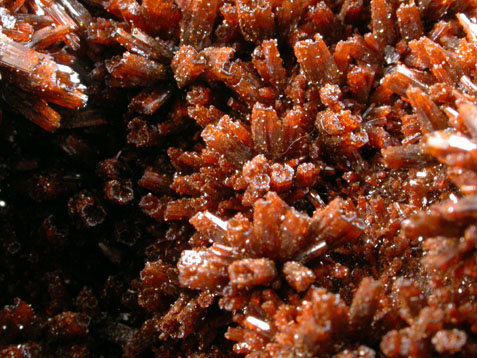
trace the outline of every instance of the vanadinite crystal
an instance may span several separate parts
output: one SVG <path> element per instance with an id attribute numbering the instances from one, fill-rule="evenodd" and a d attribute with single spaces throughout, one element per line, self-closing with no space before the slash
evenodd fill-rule
<path id="1" fill-rule="evenodd" d="M 0 0 L 0 358 L 232 358 L 390 358 L 477 357 L 477 2 L 467 0 Z"/>

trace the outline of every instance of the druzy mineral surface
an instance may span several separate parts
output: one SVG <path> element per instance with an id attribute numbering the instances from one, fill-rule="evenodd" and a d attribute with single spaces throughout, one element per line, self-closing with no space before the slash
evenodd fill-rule
<path id="1" fill-rule="evenodd" d="M 0 0 L 0 358 L 242 358 L 388 358 L 477 357 L 477 2 L 469 0 Z"/>

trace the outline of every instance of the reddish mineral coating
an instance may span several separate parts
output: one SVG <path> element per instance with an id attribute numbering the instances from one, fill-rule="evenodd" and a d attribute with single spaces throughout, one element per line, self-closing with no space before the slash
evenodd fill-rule
<path id="1" fill-rule="evenodd" d="M 286 280 L 289 285 L 298 292 L 302 292 L 307 290 L 310 285 L 315 281 L 316 277 L 312 270 L 298 262 L 289 261 L 283 266 L 283 271 Z"/>
<path id="2" fill-rule="evenodd" d="M 477 83 L 477 4 L 469 0 L 440 1 L 342 0 L 0 0 L 0 308 L 0 358 L 91 358 L 96 357 L 155 358 L 294 358 L 464 358 L 477 356 Z"/>

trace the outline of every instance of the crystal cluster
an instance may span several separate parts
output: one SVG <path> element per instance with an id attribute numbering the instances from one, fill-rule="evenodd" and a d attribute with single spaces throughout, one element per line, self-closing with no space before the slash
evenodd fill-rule
<path id="1" fill-rule="evenodd" d="M 0 358 L 92 357 L 267 358 L 376 358 L 477 357 L 477 4 L 469 0 L 369 0 L 0 0 L 0 308 Z"/>

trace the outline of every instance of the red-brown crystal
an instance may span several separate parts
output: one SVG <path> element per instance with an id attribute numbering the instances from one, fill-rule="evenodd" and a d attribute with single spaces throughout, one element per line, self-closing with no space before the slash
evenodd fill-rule
<path id="1" fill-rule="evenodd" d="M 276 358 L 463 358 L 477 355 L 477 2 L 468 0 L 272 0 L 0 0 L 0 358 L 114 357 L 135 358 Z"/>

